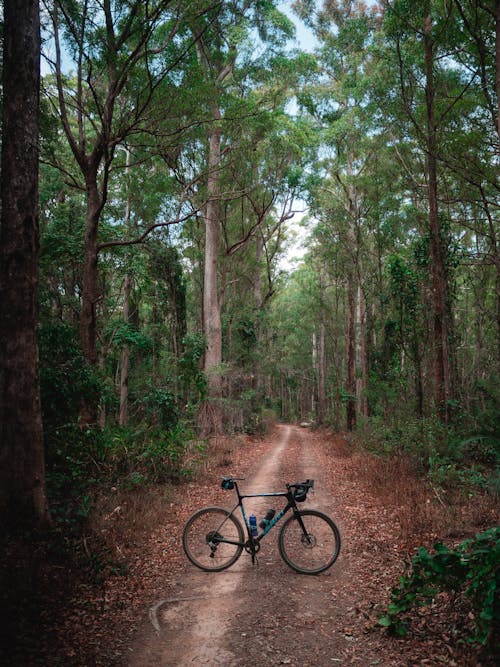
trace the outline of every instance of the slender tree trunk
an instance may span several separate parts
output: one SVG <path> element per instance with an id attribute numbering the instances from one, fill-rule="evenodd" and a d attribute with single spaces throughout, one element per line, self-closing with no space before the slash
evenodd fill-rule
<path id="1" fill-rule="evenodd" d="M 500 0 L 495 0 L 495 33 L 496 55 L 495 59 L 496 71 L 496 86 L 497 108 L 497 129 L 499 141 L 498 146 L 499 158 L 500 156 Z"/>
<path id="2" fill-rule="evenodd" d="M 99 221 L 102 208 L 102 204 L 97 187 L 97 177 L 93 170 L 86 175 L 87 187 L 87 205 L 82 278 L 82 297 L 80 327 L 80 336 L 83 355 L 91 367 L 96 368 L 98 363 L 97 342 L 97 303 L 99 298 L 98 275 L 98 235 Z M 83 399 L 80 410 L 80 423 L 83 426 L 97 423 L 97 417 L 99 396 L 97 395 L 91 399 Z"/>
<path id="3" fill-rule="evenodd" d="M 120 403 L 119 422 L 120 426 L 126 426 L 128 422 L 128 394 L 129 372 L 129 345 L 125 343 L 122 350 L 121 359 L 120 382 Z M 124 293 L 123 316 L 124 323 L 128 325 L 130 314 L 130 303 L 131 287 L 132 283 L 131 276 L 126 274 L 124 284 Z"/>
<path id="4" fill-rule="evenodd" d="M 312 338 L 312 361 L 313 381 L 311 387 L 311 405 L 310 409 L 312 415 L 316 414 L 317 416 L 319 413 L 317 404 L 318 390 L 318 379 L 319 375 L 318 360 L 318 353 L 319 347 L 317 334 L 313 331 Z"/>
<path id="5" fill-rule="evenodd" d="M 347 334 L 347 390 L 348 396 L 346 410 L 346 425 L 348 431 L 352 431 L 356 425 L 356 375 L 355 336 L 355 323 L 356 303 L 354 279 L 350 277 L 348 287 L 348 311 Z"/>
<path id="6" fill-rule="evenodd" d="M 426 106 L 427 114 L 427 154 L 428 190 L 431 267 L 430 272 L 433 302 L 434 336 L 434 361 L 435 405 L 444 421 L 449 421 L 448 402 L 450 396 L 450 379 L 447 318 L 447 284 L 444 252 L 439 219 L 437 183 L 437 151 L 435 113 L 435 97 L 433 67 L 434 61 L 432 34 L 432 20 L 430 16 L 426 18 L 425 33 Z"/>
<path id="7" fill-rule="evenodd" d="M 317 409 L 319 425 L 325 423 L 326 411 L 326 383 L 325 379 L 326 375 L 325 368 L 326 365 L 325 360 L 325 325 L 324 318 L 322 317 L 319 325 L 318 348 L 318 411 Z"/>
<path id="8" fill-rule="evenodd" d="M 348 395 L 346 420 L 348 430 L 352 431 L 356 427 L 357 416 L 356 412 L 357 404 L 356 359 L 356 315 L 357 311 L 356 306 L 358 255 L 358 242 L 356 236 L 356 227 L 358 223 L 358 215 L 357 194 L 355 185 L 350 184 L 348 189 L 349 199 L 348 207 L 350 223 L 347 235 L 348 239 L 348 250 L 351 256 L 351 267 L 348 273 L 348 315 L 347 338 L 347 391 Z"/>
<path id="9" fill-rule="evenodd" d="M 129 369 L 130 353 L 128 344 L 126 342 L 123 347 L 121 357 L 120 380 L 120 393 L 119 426 L 126 426 L 128 422 L 128 401 Z M 127 183 L 127 195 L 125 213 L 125 225 L 127 238 L 130 238 L 131 209 L 130 194 L 130 183 L 129 179 L 130 167 L 130 150 L 126 147 L 122 147 L 126 155 L 126 164 L 125 171 Z M 123 322 L 128 326 L 130 315 L 130 300 L 132 285 L 132 278 L 128 270 L 124 280 Z"/>
<path id="10" fill-rule="evenodd" d="M 255 249 L 256 255 L 255 262 L 255 266 L 253 274 L 253 291 L 255 311 L 255 322 L 257 343 L 258 349 L 262 349 L 261 341 L 262 335 L 262 329 L 258 314 L 262 307 L 262 270 L 263 248 L 263 240 L 261 231 L 258 229 L 255 239 Z M 254 364 L 254 372 L 253 387 L 260 396 L 263 383 L 260 358 L 257 354 Z"/>
<path id="11" fill-rule="evenodd" d="M 356 370 L 357 368 L 356 387 L 357 413 L 368 417 L 368 407 L 366 395 L 368 370 L 366 350 L 366 315 L 363 302 L 363 295 L 360 282 L 359 282 L 357 293 L 356 324 Z"/>
<path id="12" fill-rule="evenodd" d="M 0 242 L 0 525 L 8 527 L 43 527 L 49 520 L 45 488 L 44 448 L 41 413 L 37 329 L 39 227 L 38 222 L 38 133 L 40 66 L 39 7 L 37 0 L 4 0 L 3 63 L 2 174 L 1 188 L 2 204 Z"/>

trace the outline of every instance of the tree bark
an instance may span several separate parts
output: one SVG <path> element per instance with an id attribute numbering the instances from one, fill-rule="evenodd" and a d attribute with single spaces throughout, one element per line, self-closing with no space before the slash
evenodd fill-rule
<path id="1" fill-rule="evenodd" d="M 204 277 L 203 306 L 203 323 L 206 342 L 206 350 L 204 360 L 204 371 L 207 377 L 208 411 L 207 415 L 208 421 L 204 426 L 211 433 L 219 433 L 222 429 L 222 413 L 221 409 L 222 387 L 221 367 L 222 359 L 222 337 L 220 303 L 218 293 L 218 263 L 220 212 L 220 195 L 219 181 L 221 130 L 219 122 L 221 115 L 217 105 L 214 109 L 214 121 L 209 134 L 208 173 L 207 188 L 207 201 L 204 211 L 205 235 L 205 254 Z"/>
<path id="2" fill-rule="evenodd" d="M 126 426 L 128 421 L 128 391 L 129 369 L 129 345 L 125 343 L 122 350 L 121 360 L 120 381 L 120 399 L 119 426 Z M 125 324 L 129 323 L 130 308 L 131 278 L 129 274 L 125 275 L 124 292 L 123 319 Z"/>
<path id="3" fill-rule="evenodd" d="M 346 424 L 348 432 L 354 430 L 356 423 L 356 385 L 355 326 L 356 301 L 354 280 L 350 277 L 348 287 L 348 311 L 347 334 L 347 389 Z"/>
<path id="4" fill-rule="evenodd" d="M 92 168 L 85 174 L 87 187 L 87 202 L 82 281 L 82 296 L 80 326 L 80 336 L 83 355 L 92 368 L 96 368 L 98 363 L 97 342 L 97 305 L 99 297 L 98 274 L 98 234 L 100 217 L 103 205 L 97 185 L 97 172 Z M 96 394 L 95 399 L 82 401 L 80 412 L 80 422 L 83 426 L 97 423 L 98 403 L 99 398 Z"/>
<path id="5" fill-rule="evenodd" d="M 427 123 L 427 158 L 430 247 L 431 263 L 430 274 L 433 302 L 434 338 L 434 397 L 435 405 L 443 420 L 447 422 L 449 418 L 450 379 L 447 314 L 447 283 L 445 263 L 445 253 L 441 236 L 438 205 L 437 170 L 437 148 L 435 114 L 435 97 L 433 67 L 434 63 L 434 56 L 432 32 L 432 18 L 427 16 L 425 26 L 425 84 Z"/>
<path id="6" fill-rule="evenodd" d="M 496 82 L 497 111 L 497 131 L 499 140 L 498 151 L 500 156 L 500 0 L 495 0 L 495 37 L 496 51 L 495 55 L 496 75 L 495 84 Z"/>
<path id="7" fill-rule="evenodd" d="M 317 370 L 318 392 L 318 405 L 317 407 L 318 423 L 322 425 L 325 421 L 326 413 L 326 374 L 325 370 L 326 366 L 325 359 L 325 329 L 324 314 L 323 314 L 319 325 L 318 348 Z"/>
<path id="8" fill-rule="evenodd" d="M 39 230 L 38 221 L 38 144 L 40 57 L 39 11 L 37 0 L 4 0 L 4 11 L 2 157 L 2 221 L 0 241 L 0 523 L 7 527 L 41 527 L 49 522 L 45 485 L 43 436 L 41 414 L 37 328 Z"/>
<path id="9" fill-rule="evenodd" d="M 347 386 L 346 427 L 350 431 L 355 429 L 357 418 L 357 394 L 356 371 L 356 315 L 357 311 L 356 304 L 356 299 L 358 279 L 358 258 L 359 250 L 356 230 L 358 223 L 358 208 L 356 187 L 352 183 L 347 187 L 348 199 L 349 225 L 347 233 L 348 249 L 350 256 L 350 267 L 347 273 L 348 279 L 348 312 L 347 335 Z M 352 175 L 353 170 L 350 164 L 349 170 Z"/>
<path id="10" fill-rule="evenodd" d="M 119 426 L 126 426 L 128 422 L 128 399 L 129 369 L 130 353 L 128 344 L 124 343 L 121 356 L 120 381 L 120 393 Z M 126 154 L 126 164 L 125 171 L 127 183 L 127 196 L 125 212 L 125 223 L 127 239 L 130 235 L 131 209 L 130 194 L 130 183 L 129 179 L 130 167 L 130 150 L 126 147 L 123 148 Z M 123 322 L 128 326 L 130 315 L 130 300 L 132 285 L 131 273 L 127 272 L 124 283 Z"/>

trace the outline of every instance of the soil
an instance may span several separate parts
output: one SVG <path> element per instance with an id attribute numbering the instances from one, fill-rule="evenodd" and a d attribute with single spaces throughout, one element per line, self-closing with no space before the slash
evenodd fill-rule
<path id="1" fill-rule="evenodd" d="M 376 623 L 414 548 L 422 543 L 422 535 L 413 534 L 406 518 L 421 511 L 405 482 L 405 498 L 388 498 L 386 486 L 377 492 L 370 455 L 357 455 L 341 436 L 282 424 L 267 438 L 246 438 L 243 446 L 226 449 L 218 462 L 205 470 L 198 480 L 178 485 L 161 512 L 151 506 L 154 527 L 145 539 L 114 545 L 117 552 L 130 565 L 126 576 L 105 576 L 96 587 L 83 580 L 65 591 L 55 581 L 64 577 L 69 585 L 75 575 L 56 564 L 47 577 L 36 606 L 21 625 L 21 642 L 16 638 L 17 649 L 1 664 L 23 667 L 38 665 L 86 667 L 161 667 L 212 666 L 237 667 L 287 665 L 319 667 L 342 665 L 416 667 L 422 665 L 468 667 L 494 664 L 463 641 L 467 614 L 462 605 L 454 610 L 451 599 L 419 616 L 411 634 L 402 640 L 391 636 Z M 242 492 L 281 491 L 285 483 L 314 478 L 315 490 L 301 507 L 319 509 L 333 518 L 341 532 L 342 546 L 339 558 L 329 570 L 317 576 L 300 575 L 289 568 L 280 557 L 277 546 L 279 525 L 264 538 L 255 566 L 246 552 L 231 568 L 219 573 L 206 573 L 193 566 L 184 555 L 181 544 L 182 529 L 190 514 L 206 505 L 233 507 L 235 493 L 221 490 L 220 481 L 223 475 L 243 476 Z M 269 500 L 257 500 L 247 508 L 261 518 L 270 507 Z M 108 525 L 123 520 L 124 509 L 118 506 L 104 518 Z M 35 601 L 34 582 L 26 581 L 26 600 Z M 6 636 L 14 633 L 14 623 L 7 624 Z M 498 520 L 498 514 L 487 518 L 491 526 Z M 433 503 L 428 497 L 422 512 Z M 435 536 L 427 535 L 429 545 Z"/>
<path id="2" fill-rule="evenodd" d="M 339 558 L 332 568 L 316 577 L 296 574 L 281 560 L 277 546 L 278 528 L 263 541 L 256 566 L 246 553 L 229 569 L 220 573 L 206 573 L 185 562 L 179 572 L 169 580 L 162 595 L 149 607 L 149 623 L 142 627 L 132 645 L 128 647 L 130 667 L 199 665 L 237 667 L 288 665 L 324 667 L 334 665 L 384 666 L 439 665 L 480 665 L 478 654 L 465 654 L 449 635 L 427 633 L 422 639 L 399 640 L 384 635 L 376 623 L 376 608 L 381 599 L 386 599 L 401 566 L 400 546 L 395 542 L 397 527 L 391 524 L 392 514 L 351 477 L 346 445 L 342 440 L 327 451 L 321 436 L 297 426 L 280 426 L 272 440 L 255 443 L 251 449 L 240 452 L 225 474 L 246 475 L 241 485 L 244 492 L 253 493 L 284 489 L 284 483 L 311 478 L 315 480 L 315 491 L 302 507 L 320 509 L 331 516 L 340 528 L 343 544 Z M 186 515 L 206 503 L 231 508 L 234 494 L 220 490 L 200 505 L 190 508 Z M 248 507 L 261 517 L 269 507 L 269 500 L 260 499 Z M 175 540 L 179 545 L 182 525 L 178 524 Z"/>

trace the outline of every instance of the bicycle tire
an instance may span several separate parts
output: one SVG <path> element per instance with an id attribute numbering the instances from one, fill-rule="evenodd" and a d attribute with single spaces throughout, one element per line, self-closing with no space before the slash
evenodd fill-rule
<path id="1" fill-rule="evenodd" d="M 182 537 L 183 549 L 190 562 L 204 571 L 220 571 L 229 567 L 237 561 L 243 551 L 244 533 L 241 524 L 235 516 L 225 509 L 217 507 L 207 507 L 197 511 L 189 518 L 184 527 Z M 236 545 L 219 542 L 215 538 L 224 538 L 240 542 L 240 544 Z M 211 540 L 215 545 L 215 549 L 210 546 Z"/>
<path id="2" fill-rule="evenodd" d="M 340 550 L 341 542 L 340 533 L 336 525 L 330 517 L 317 510 L 303 510 L 298 512 L 308 534 L 305 536 L 296 515 L 292 514 L 285 522 L 280 530 L 278 544 L 280 554 L 284 561 L 295 571 L 302 574 L 318 574 L 330 568 L 337 560 Z"/>

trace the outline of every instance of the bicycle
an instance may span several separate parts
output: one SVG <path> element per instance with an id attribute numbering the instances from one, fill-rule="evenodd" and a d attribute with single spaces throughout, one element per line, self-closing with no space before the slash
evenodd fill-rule
<path id="1" fill-rule="evenodd" d="M 205 571 L 222 571 L 235 563 L 244 550 L 250 554 L 254 563 L 262 540 L 291 509 L 292 514 L 281 527 L 278 539 L 279 553 L 287 565 L 297 572 L 303 574 L 318 574 L 330 568 L 338 558 L 341 542 L 339 530 L 331 518 L 319 511 L 311 509 L 299 510 L 297 504 L 306 500 L 307 494 L 314 486 L 314 479 L 286 485 L 286 491 L 269 493 L 241 494 L 237 483 L 245 478 L 223 476 L 221 486 L 225 490 L 236 490 L 237 502 L 231 511 L 218 507 L 208 507 L 200 509 L 189 518 L 183 529 L 182 542 L 187 558 L 196 566 Z M 247 517 L 244 505 L 244 498 L 285 497 L 288 504 L 276 514 L 271 509 L 260 524 L 262 531 L 259 535 L 254 515 Z M 241 523 L 234 513 L 240 508 L 247 533 L 246 539 Z"/>

